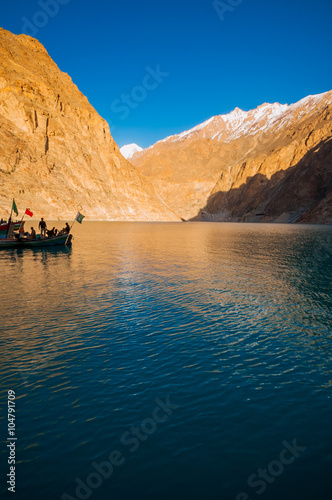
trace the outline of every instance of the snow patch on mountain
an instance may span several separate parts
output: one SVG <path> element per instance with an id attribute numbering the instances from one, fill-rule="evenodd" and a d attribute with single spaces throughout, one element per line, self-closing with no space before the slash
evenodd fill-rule
<path id="1" fill-rule="evenodd" d="M 131 158 L 134 154 L 138 152 L 143 151 L 143 148 L 142 148 L 136 144 L 133 143 L 133 144 L 126 145 L 121 148 L 120 149 L 121 154 L 127 159 Z"/>
<path id="2" fill-rule="evenodd" d="M 215 116 L 192 128 L 179 134 L 175 134 L 157 142 L 156 144 L 170 142 L 183 141 L 189 139 L 213 139 L 222 142 L 229 142 L 244 136 L 254 135 L 260 132 L 266 132 L 274 126 L 277 131 L 289 122 L 294 119 L 294 114 L 299 113 L 298 118 L 310 112 L 321 99 L 325 97 L 328 92 L 320 94 L 306 97 L 298 102 L 290 105 L 286 104 L 272 103 L 265 103 L 255 109 L 248 111 L 244 111 L 238 108 L 227 114 Z M 152 149 L 155 145 L 148 147 L 148 149 Z"/>
<path id="3" fill-rule="evenodd" d="M 215 117 L 213 117 L 209 119 L 193 128 L 188 131 L 183 132 L 177 136 L 173 136 L 176 137 L 181 138 L 187 136 L 187 135 L 203 129 L 210 123 L 214 120 Z"/>

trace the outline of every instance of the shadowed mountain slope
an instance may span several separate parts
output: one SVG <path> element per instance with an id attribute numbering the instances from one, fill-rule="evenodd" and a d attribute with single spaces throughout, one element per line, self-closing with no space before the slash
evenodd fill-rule
<path id="1" fill-rule="evenodd" d="M 228 115 L 214 117 L 186 132 L 169 137 L 134 155 L 131 160 L 156 187 L 168 204 L 177 210 L 182 217 L 198 220 L 237 221 L 278 221 L 292 222 L 299 220 L 307 222 L 331 222 L 331 199 L 329 195 L 329 184 L 332 177 L 332 168 L 329 140 L 332 136 L 332 91 L 315 96 L 309 96 L 292 105 L 264 104 L 255 110 L 247 112 L 236 109 Z M 319 199 L 319 208 L 313 209 Z M 294 166 L 296 173 L 290 175 Z"/>

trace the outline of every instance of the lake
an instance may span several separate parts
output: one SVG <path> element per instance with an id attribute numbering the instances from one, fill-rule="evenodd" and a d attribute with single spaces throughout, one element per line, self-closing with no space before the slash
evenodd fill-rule
<path id="1" fill-rule="evenodd" d="M 1 497 L 22 500 L 94 500 L 178 500 L 182 499 L 227 500 L 311 500 L 331 497 L 332 307 L 332 227 L 325 226 L 200 223 L 112 223 L 86 222 L 73 228 L 74 237 L 72 249 L 0 251 L 0 266 L 3 283 L 1 298 Z M 7 391 L 15 391 L 16 438 L 16 497 L 7 491 L 6 476 L 9 472 L 7 438 Z"/>

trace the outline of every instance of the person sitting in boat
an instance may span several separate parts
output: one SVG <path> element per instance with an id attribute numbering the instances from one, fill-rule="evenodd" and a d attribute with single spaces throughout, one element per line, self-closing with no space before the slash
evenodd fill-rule
<path id="1" fill-rule="evenodd" d="M 35 238 L 36 240 L 36 232 L 34 228 L 32 227 L 31 226 L 31 231 L 30 238 L 34 240 Z"/>
<path id="2" fill-rule="evenodd" d="M 64 228 L 59 231 L 59 235 L 68 234 L 69 234 L 70 230 L 70 227 L 68 223 L 66 221 L 66 224 Z"/>
<path id="3" fill-rule="evenodd" d="M 45 238 L 46 234 L 47 225 L 46 222 L 44 220 L 44 218 L 40 218 L 42 219 L 40 220 L 38 228 L 40 229 L 40 236 L 42 237 L 44 236 Z"/>
<path id="4" fill-rule="evenodd" d="M 57 235 L 57 228 L 56 230 L 54 226 L 51 230 L 46 230 L 47 237 L 49 238 L 53 237 Z"/>

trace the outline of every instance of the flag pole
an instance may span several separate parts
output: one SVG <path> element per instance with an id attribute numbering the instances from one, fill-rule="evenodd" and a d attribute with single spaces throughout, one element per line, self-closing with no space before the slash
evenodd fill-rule
<path id="1" fill-rule="evenodd" d="M 34 216 L 33 215 L 33 213 L 29 210 L 31 209 L 26 208 L 26 209 L 22 217 L 20 224 L 20 229 L 21 229 L 23 221 L 25 217 L 26 214 L 27 216 L 27 209 L 29 212 L 30 217 Z"/>
<path id="2" fill-rule="evenodd" d="M 65 244 L 66 245 L 70 235 L 71 230 L 75 222 L 76 221 L 80 223 L 80 225 L 85 217 L 85 216 L 78 211 L 74 220 L 69 230 L 67 238 Z"/>
<path id="3" fill-rule="evenodd" d="M 13 205 L 14 199 L 13 197 L 12 203 L 10 215 L 8 222 L 8 227 L 7 229 L 6 238 L 8 238 L 8 234 L 10 229 L 11 221 L 12 213 L 13 209 Z"/>
<path id="4" fill-rule="evenodd" d="M 13 208 L 14 199 L 13 197 L 12 203 L 10 215 L 9 220 L 11 220 Z"/>
<path id="5" fill-rule="evenodd" d="M 25 211 L 24 213 L 21 220 L 20 224 L 20 228 L 21 230 L 23 220 L 24 220 L 25 215 Z"/>
<path id="6" fill-rule="evenodd" d="M 76 220 L 76 217 L 78 216 L 76 216 L 70 227 L 70 229 L 68 233 L 67 240 L 66 238 L 65 245 L 66 245 L 71 231 L 74 224 Z"/>

